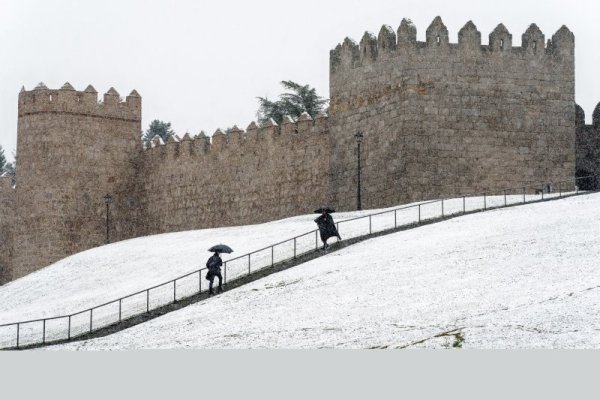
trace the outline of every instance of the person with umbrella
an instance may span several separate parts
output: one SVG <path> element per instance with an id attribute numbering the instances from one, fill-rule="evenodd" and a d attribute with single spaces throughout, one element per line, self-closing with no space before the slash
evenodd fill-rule
<path id="1" fill-rule="evenodd" d="M 222 282 L 223 278 L 221 272 L 221 267 L 223 263 L 219 253 L 227 253 L 229 254 L 233 252 L 231 248 L 225 245 L 218 245 L 210 248 L 209 251 L 214 253 L 208 260 L 206 264 L 208 271 L 206 275 L 206 279 L 210 281 L 209 288 L 209 294 L 212 295 L 214 294 L 213 289 L 213 285 L 214 279 L 216 276 L 219 280 L 218 292 L 223 292 Z"/>
<path id="2" fill-rule="evenodd" d="M 325 250 L 330 246 L 327 244 L 327 240 L 332 237 L 337 237 L 341 242 L 341 238 L 334 223 L 333 219 L 330 214 L 335 212 L 335 209 L 322 207 L 316 210 L 315 209 L 315 213 L 322 214 L 314 220 L 317 224 L 320 234 L 322 242 L 324 243 L 323 250 Z"/>

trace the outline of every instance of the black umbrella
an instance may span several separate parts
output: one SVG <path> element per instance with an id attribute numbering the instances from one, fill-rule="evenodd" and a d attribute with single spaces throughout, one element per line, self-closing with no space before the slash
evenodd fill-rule
<path id="1" fill-rule="evenodd" d="M 234 251 L 228 246 L 223 244 L 219 244 L 210 248 L 208 251 L 212 252 L 221 253 L 225 253 L 230 254 Z"/>
<path id="2" fill-rule="evenodd" d="M 335 211 L 333 208 L 327 207 L 322 207 L 314 211 L 314 213 L 321 214 L 326 213 L 328 214 L 335 213 Z"/>

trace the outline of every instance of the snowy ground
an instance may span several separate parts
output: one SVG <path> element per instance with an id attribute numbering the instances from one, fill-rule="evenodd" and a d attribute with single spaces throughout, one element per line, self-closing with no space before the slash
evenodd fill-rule
<path id="1" fill-rule="evenodd" d="M 600 348 L 600 267 L 597 262 L 600 251 L 600 195 L 588 195 L 564 200 L 475 214 L 363 242 L 289 270 L 276 274 L 202 302 L 107 337 L 52 347 L 56 349 L 207 348 L 404 348 L 461 346 L 465 348 Z"/>

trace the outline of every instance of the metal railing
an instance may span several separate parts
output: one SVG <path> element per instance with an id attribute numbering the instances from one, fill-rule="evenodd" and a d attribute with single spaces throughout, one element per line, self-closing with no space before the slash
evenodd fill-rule
<path id="1" fill-rule="evenodd" d="M 68 340 L 120 323 L 125 320 L 202 293 L 208 291 L 208 285 L 202 283 L 206 267 L 171 280 L 85 310 L 68 315 L 24 321 L 0 325 L 0 349 L 17 349 L 28 346 L 41 345 Z M 474 212 L 542 201 L 590 192 L 578 191 L 578 181 L 592 177 L 582 177 L 567 181 L 560 182 L 558 192 L 549 192 L 547 186 L 506 189 L 495 195 L 486 192 L 428 201 L 336 222 L 338 230 L 345 240 L 369 236 L 375 234 L 419 225 L 425 223 Z M 223 283 L 246 276 L 255 272 L 318 250 L 320 246 L 318 230 L 315 230 L 226 261 L 223 265 Z"/>

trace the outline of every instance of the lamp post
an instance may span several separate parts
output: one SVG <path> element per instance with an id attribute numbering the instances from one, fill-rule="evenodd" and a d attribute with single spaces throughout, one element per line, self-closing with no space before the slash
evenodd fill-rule
<path id="1" fill-rule="evenodd" d="M 364 137 L 364 135 L 359 130 L 355 136 L 357 144 L 357 182 L 357 210 L 360 211 L 362 210 L 361 195 L 361 143 Z"/>
<path id="2" fill-rule="evenodd" d="M 110 244 L 109 229 L 109 207 L 113 200 L 112 196 L 109 194 L 104 195 L 104 199 L 106 206 L 106 244 Z"/>

